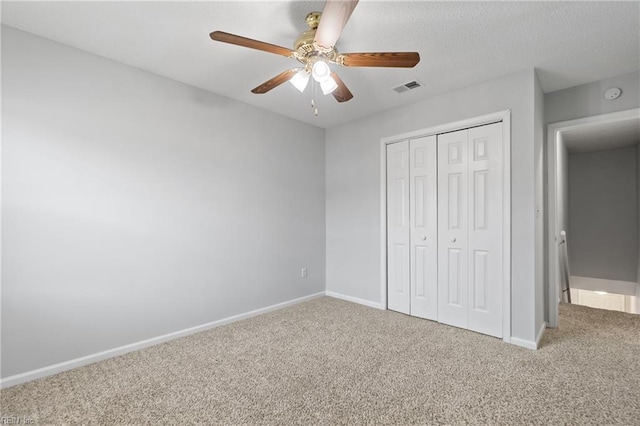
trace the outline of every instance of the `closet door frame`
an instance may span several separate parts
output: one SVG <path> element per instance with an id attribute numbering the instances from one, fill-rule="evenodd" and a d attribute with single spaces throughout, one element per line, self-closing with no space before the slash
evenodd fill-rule
<path id="1" fill-rule="evenodd" d="M 494 113 L 436 126 L 380 139 L 380 170 L 381 174 L 380 189 L 381 203 L 380 207 L 381 221 L 381 242 L 380 247 L 381 259 L 380 272 L 381 278 L 380 291 L 381 309 L 387 309 L 387 214 L 387 178 L 386 174 L 387 160 L 387 145 L 405 140 L 435 135 L 498 122 L 502 122 L 503 176 L 502 182 L 503 202 L 503 286 L 502 301 L 503 341 L 511 344 L 511 160 L 511 114 L 510 109 Z"/>

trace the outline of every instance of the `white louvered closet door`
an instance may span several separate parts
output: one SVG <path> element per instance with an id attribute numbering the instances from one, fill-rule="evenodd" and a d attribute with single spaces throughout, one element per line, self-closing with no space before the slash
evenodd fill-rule
<path id="1" fill-rule="evenodd" d="M 438 135 L 438 301 L 438 321 L 502 338 L 502 274 L 503 264 L 502 241 L 502 193 L 502 123 L 489 125 Z"/>

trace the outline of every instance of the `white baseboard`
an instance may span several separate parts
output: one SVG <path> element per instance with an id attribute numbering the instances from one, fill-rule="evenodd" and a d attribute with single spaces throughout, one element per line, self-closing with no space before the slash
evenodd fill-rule
<path id="1" fill-rule="evenodd" d="M 511 340 L 511 344 L 533 350 L 537 350 L 537 343 L 533 341 L 512 337 Z"/>
<path id="2" fill-rule="evenodd" d="M 547 326 L 546 322 L 543 322 L 536 336 L 536 340 L 532 341 L 515 337 L 511 337 L 511 344 L 512 344 L 529 349 L 533 350 L 537 350 L 539 348 L 540 342 L 543 336 Z"/>
<path id="3" fill-rule="evenodd" d="M 363 299 L 334 292 L 330 291 L 326 291 L 327 296 L 339 299 L 348 301 L 359 304 L 378 309 L 383 310 L 385 309 L 380 302 L 374 302 Z"/>
<path id="4" fill-rule="evenodd" d="M 325 296 L 325 291 L 302 297 L 222 319 L 201 325 L 181 330 L 160 336 L 108 350 L 45 367 L 11 376 L 5 378 L 0 380 L 0 389 L 9 387 L 46 377 L 83 366 L 145 348 L 196 333 L 245 319 L 320 297 Z"/>

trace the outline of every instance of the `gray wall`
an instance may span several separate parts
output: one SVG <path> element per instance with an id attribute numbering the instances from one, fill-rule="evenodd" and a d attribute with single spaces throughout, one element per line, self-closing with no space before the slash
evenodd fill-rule
<path id="1" fill-rule="evenodd" d="M 563 139 L 562 132 L 558 137 L 558 142 L 556 145 L 556 177 L 557 181 L 556 196 L 556 233 L 558 240 L 554 241 L 556 245 L 561 241 L 560 236 L 561 230 L 567 233 L 566 237 L 568 250 L 571 251 L 572 237 L 569 233 L 570 224 L 569 209 L 569 154 L 568 149 Z M 557 262 L 556 275 L 556 283 L 563 283 L 564 282 L 561 274 L 562 266 Z M 545 318 L 549 318 L 548 306 L 545 306 Z M 547 296 L 545 300 L 549 300 L 549 286 L 545 286 L 547 291 Z M 561 292 L 562 285 L 558 284 Z M 558 260 L 560 256 L 558 252 Z M 548 268 L 548 258 L 547 263 Z"/>
<path id="2" fill-rule="evenodd" d="M 569 218 L 569 153 L 567 147 L 562 138 L 562 133 L 559 136 L 559 142 L 556 146 L 557 164 L 557 173 L 558 185 L 556 197 L 557 199 L 557 220 L 558 234 L 563 230 L 568 232 L 570 227 Z"/>
<path id="3" fill-rule="evenodd" d="M 545 94 L 545 123 L 552 123 L 631 109 L 640 107 L 640 72 L 635 72 L 590 83 Z M 612 101 L 604 99 L 603 94 L 606 89 L 612 87 L 618 87 L 622 89 L 622 96 L 616 100 Z"/>
<path id="4" fill-rule="evenodd" d="M 19 31 L 2 26 L 2 228 L 2 378 L 319 292 L 325 290 L 325 157 L 324 130 Z M 300 279 L 300 267 L 308 267 L 309 278 Z"/>
<path id="5" fill-rule="evenodd" d="M 636 145 L 637 157 L 636 167 L 637 175 L 637 191 L 638 189 L 637 197 L 638 205 L 637 203 L 638 215 L 638 253 L 640 258 L 640 142 Z M 637 278 L 636 295 L 636 313 L 640 313 L 640 259 L 639 257 L 638 262 Z"/>
<path id="6" fill-rule="evenodd" d="M 545 191 L 544 184 L 545 180 L 544 153 L 544 143 L 545 139 L 544 132 L 544 93 L 536 73 L 534 76 L 534 142 L 535 198 L 535 323 L 536 331 L 540 330 L 545 322 L 545 302 L 546 288 L 545 283 L 548 272 L 546 271 L 545 246 L 546 236 L 544 218 L 545 204 L 544 197 Z"/>
<path id="7" fill-rule="evenodd" d="M 595 278 L 636 282 L 638 266 L 638 204 L 637 173 L 637 147 L 633 146 L 628 148 L 580 153 L 569 153 L 569 209 L 570 225 L 569 234 L 571 241 L 569 253 L 572 275 Z"/>
<path id="8" fill-rule="evenodd" d="M 386 137 L 503 110 L 510 109 L 512 116 L 512 336 L 531 341 L 535 340 L 537 312 L 542 310 L 542 306 L 537 307 L 536 280 L 541 271 L 536 271 L 535 252 L 537 235 L 535 214 L 536 192 L 539 176 L 535 169 L 537 150 L 541 149 L 540 143 L 534 143 L 534 114 L 535 74 L 532 69 L 453 92 L 441 95 L 417 103 L 381 113 L 327 130 L 327 219 L 327 290 L 377 303 L 381 302 L 380 297 L 381 228 L 380 205 L 381 201 L 380 176 L 380 139 Z"/>

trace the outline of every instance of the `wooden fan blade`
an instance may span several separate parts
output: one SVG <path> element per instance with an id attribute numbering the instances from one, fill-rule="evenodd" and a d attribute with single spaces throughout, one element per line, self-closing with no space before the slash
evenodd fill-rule
<path id="1" fill-rule="evenodd" d="M 410 68 L 415 66 L 420 60 L 420 55 L 416 52 L 379 52 L 377 53 L 352 53 L 340 54 L 337 59 L 338 63 L 344 66 L 351 67 L 401 67 Z"/>
<path id="2" fill-rule="evenodd" d="M 236 45 L 250 48 L 280 55 L 287 57 L 294 57 L 295 53 L 293 50 L 283 47 L 252 39 L 228 33 L 220 31 L 215 31 L 209 34 L 212 40 Z"/>
<path id="3" fill-rule="evenodd" d="M 281 73 L 275 77 L 263 83 L 252 90 L 253 93 L 258 94 L 263 94 L 269 91 L 285 82 L 289 81 L 297 72 L 297 70 L 291 69 L 285 71 Z"/>
<path id="4" fill-rule="evenodd" d="M 353 95 L 340 78 L 335 72 L 331 72 L 331 77 L 334 79 L 338 86 L 338 88 L 331 93 L 338 102 L 344 102 L 348 101 L 353 98 Z"/>
<path id="5" fill-rule="evenodd" d="M 346 24 L 357 4 L 359 0 L 327 0 L 323 11 L 320 20 L 315 36 L 314 43 L 320 48 L 329 50 L 334 47 Z"/>

